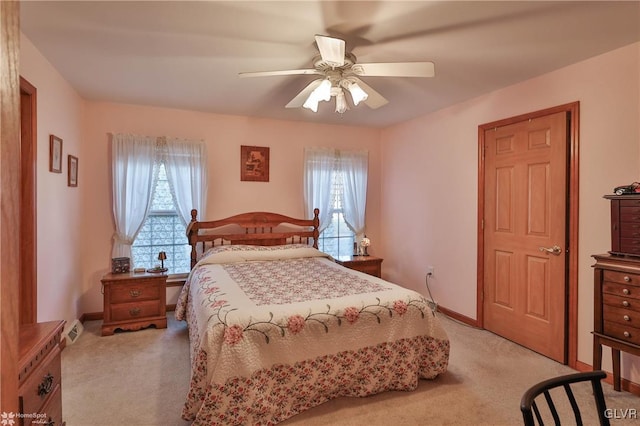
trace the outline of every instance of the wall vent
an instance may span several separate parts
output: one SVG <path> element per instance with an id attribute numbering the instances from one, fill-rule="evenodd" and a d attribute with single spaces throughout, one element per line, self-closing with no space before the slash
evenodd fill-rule
<path id="1" fill-rule="evenodd" d="M 67 345 L 71 345 L 71 344 L 75 343 L 82 333 L 84 328 L 80 320 L 74 320 L 66 333 L 65 338 Z"/>

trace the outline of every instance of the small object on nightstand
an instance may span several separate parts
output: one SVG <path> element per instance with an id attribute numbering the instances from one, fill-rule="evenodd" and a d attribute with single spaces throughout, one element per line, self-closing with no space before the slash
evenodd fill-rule
<path id="1" fill-rule="evenodd" d="M 364 256 L 369 256 L 368 252 L 368 248 L 370 245 L 370 239 L 366 237 L 366 235 L 365 234 L 361 241 L 362 252 L 361 255 Z"/>
<path id="2" fill-rule="evenodd" d="M 130 268 L 130 258 L 128 257 L 120 257 L 116 258 L 112 258 L 112 273 L 125 273 L 129 272 Z"/>
<path id="3" fill-rule="evenodd" d="M 166 260 L 167 259 L 166 252 L 162 251 L 160 251 L 158 255 L 158 260 L 162 261 L 160 266 L 157 265 L 153 268 L 147 270 L 147 272 L 154 273 L 160 273 L 168 271 L 168 269 L 164 267 L 164 260 Z"/>
<path id="4" fill-rule="evenodd" d="M 146 272 L 146 268 L 142 267 L 137 267 L 139 268 L 134 268 L 134 273 L 142 273 Z"/>

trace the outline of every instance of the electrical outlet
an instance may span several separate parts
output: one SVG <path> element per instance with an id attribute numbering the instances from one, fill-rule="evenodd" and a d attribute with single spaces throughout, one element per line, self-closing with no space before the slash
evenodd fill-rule
<path id="1" fill-rule="evenodd" d="M 432 266 L 428 266 L 427 271 L 427 276 L 433 276 L 434 274 L 434 267 Z"/>

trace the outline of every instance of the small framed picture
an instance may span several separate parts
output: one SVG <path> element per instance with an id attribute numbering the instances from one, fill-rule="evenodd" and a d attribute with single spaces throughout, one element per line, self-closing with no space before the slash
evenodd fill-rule
<path id="1" fill-rule="evenodd" d="M 68 155 L 68 187 L 78 187 L 78 158 L 72 155 Z"/>
<path id="2" fill-rule="evenodd" d="M 50 163 L 49 161 L 50 172 L 58 173 L 62 173 L 62 151 L 63 143 L 62 139 L 54 135 L 50 135 Z"/>
<path id="3" fill-rule="evenodd" d="M 252 181 L 269 182 L 269 147 L 245 146 L 241 146 L 241 181 Z"/>

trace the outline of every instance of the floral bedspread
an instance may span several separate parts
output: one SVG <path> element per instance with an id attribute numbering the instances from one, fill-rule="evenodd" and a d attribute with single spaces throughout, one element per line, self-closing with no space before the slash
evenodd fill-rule
<path id="1" fill-rule="evenodd" d="M 242 246 L 224 246 L 211 249 L 193 269 L 180 295 L 176 309 L 176 318 L 188 321 L 191 346 L 191 382 L 182 415 L 185 420 L 194 420 L 194 425 L 239 424 L 265 425 L 277 423 L 305 410 L 340 396 L 366 396 L 389 390 L 414 390 L 420 378 L 431 379 L 447 370 L 449 351 L 449 339 L 421 295 L 377 278 L 344 268 L 323 253 L 308 246 L 290 245 L 270 247 Z"/>

